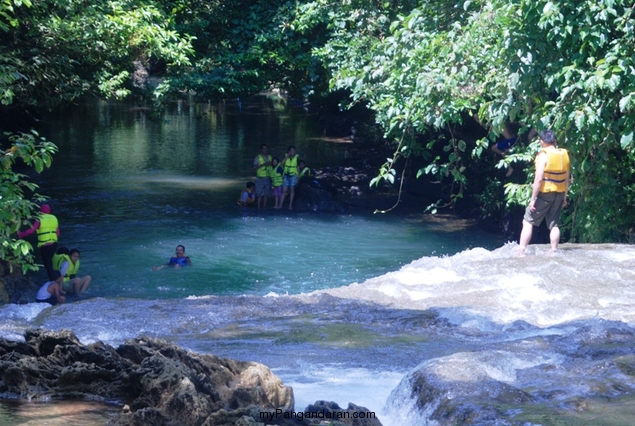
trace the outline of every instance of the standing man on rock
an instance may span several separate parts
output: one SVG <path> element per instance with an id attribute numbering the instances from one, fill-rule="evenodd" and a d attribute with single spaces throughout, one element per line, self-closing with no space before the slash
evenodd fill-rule
<path id="1" fill-rule="evenodd" d="M 57 249 L 57 243 L 60 232 L 58 224 L 58 220 L 55 216 L 51 214 L 51 210 L 49 205 L 43 204 L 40 209 L 41 213 L 38 220 L 35 221 L 32 227 L 22 232 L 18 232 L 18 238 L 22 239 L 36 232 L 38 239 L 38 245 L 44 266 L 46 270 L 50 281 L 54 281 L 53 257 Z"/>
<path id="2" fill-rule="evenodd" d="M 550 241 L 552 253 L 557 251 L 560 238 L 559 219 L 562 208 L 567 204 L 567 194 L 570 177 L 570 162 L 567 150 L 555 147 L 555 136 L 552 130 L 544 130 L 540 135 L 541 150 L 535 160 L 536 168 L 532 194 L 530 203 L 525 212 L 519 245 L 520 249 L 519 255 L 524 256 L 531 239 L 534 226 L 538 227 L 545 218 L 550 231 Z"/>
<path id="3" fill-rule="evenodd" d="M 262 204 L 263 208 L 266 208 L 268 196 L 271 190 L 271 176 L 270 178 L 271 171 L 272 157 L 268 153 L 268 146 L 262 143 L 260 147 L 261 153 L 256 156 L 253 164 L 256 171 L 255 193 L 257 201 L 257 208 L 260 209 Z"/>

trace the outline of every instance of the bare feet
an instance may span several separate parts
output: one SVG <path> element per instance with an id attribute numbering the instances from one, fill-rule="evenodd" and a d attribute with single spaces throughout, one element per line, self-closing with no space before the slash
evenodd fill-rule
<path id="1" fill-rule="evenodd" d="M 506 174 L 506 178 L 507 177 L 511 176 L 514 170 L 511 166 L 512 165 L 508 165 L 508 170 Z"/>

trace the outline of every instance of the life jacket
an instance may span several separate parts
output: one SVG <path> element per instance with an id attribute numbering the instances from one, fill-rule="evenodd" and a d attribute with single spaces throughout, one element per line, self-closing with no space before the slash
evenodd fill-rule
<path id="1" fill-rule="evenodd" d="M 309 168 L 307 167 L 305 167 L 300 173 L 299 177 L 307 176 L 311 176 L 311 172 Z"/>
<path id="2" fill-rule="evenodd" d="M 188 259 L 190 259 L 186 256 L 182 257 L 171 257 L 169 261 L 169 264 L 174 265 L 178 264 L 180 266 L 184 266 L 188 265 Z"/>
<path id="3" fill-rule="evenodd" d="M 245 206 L 250 205 L 254 202 L 254 192 L 250 193 L 246 190 L 242 190 L 244 191 L 241 191 L 240 195 L 237 201 L 237 204 L 241 206 Z M 244 203 L 242 199 L 245 192 L 249 193 L 248 194 L 245 202 Z"/>
<path id="4" fill-rule="evenodd" d="M 297 164 L 298 162 L 298 156 L 297 154 L 287 159 L 284 164 L 284 174 L 287 176 L 294 176 L 298 174 Z"/>
<path id="5" fill-rule="evenodd" d="M 57 242 L 58 238 L 57 234 L 58 222 L 57 218 L 51 214 L 41 214 L 39 218 L 40 225 L 36 232 L 38 237 L 38 247 L 51 243 Z"/>
<path id="6" fill-rule="evenodd" d="M 266 166 L 264 167 L 259 167 L 256 171 L 256 176 L 259 178 L 265 178 L 269 177 L 270 173 L 271 166 Z M 266 162 L 271 162 L 272 158 L 271 155 L 267 155 L 265 159 L 262 154 L 258 154 L 258 164 L 261 165 L 265 163 Z"/>
<path id="7" fill-rule="evenodd" d="M 63 262 L 67 261 L 69 264 L 69 270 L 70 268 L 70 263 L 71 265 L 70 257 L 66 254 L 61 254 L 55 253 L 53 256 L 52 261 L 53 269 L 57 271 L 61 271 L 61 267 L 63 263 Z M 68 275 L 68 271 L 67 269 L 67 273 L 64 278 L 66 279 Z"/>
<path id="8" fill-rule="evenodd" d="M 570 162 L 567 150 L 559 148 L 554 150 L 541 150 L 548 156 L 543 179 L 540 190 L 540 192 L 566 192 L 567 188 L 567 174 L 570 168 Z"/>
<path id="9" fill-rule="evenodd" d="M 80 267 L 80 261 L 78 258 L 77 262 L 73 263 L 71 259 L 69 262 L 69 266 L 67 270 L 67 272 L 64 278 L 64 281 L 68 281 L 66 280 L 74 278 L 76 277 Z M 66 278 L 68 275 L 68 279 Z"/>
<path id="10" fill-rule="evenodd" d="M 61 271 L 62 264 L 65 262 L 68 262 L 68 267 L 64 276 L 64 282 L 66 282 L 73 278 L 77 275 L 80 265 L 80 259 L 75 263 L 72 262 L 69 255 L 57 253 L 53 255 L 52 265 L 53 263 L 53 269 L 57 271 Z"/>
<path id="11" fill-rule="evenodd" d="M 272 186 L 277 187 L 282 185 L 283 181 L 283 170 L 281 166 L 277 166 L 274 168 L 272 167 L 270 176 L 272 180 Z"/>

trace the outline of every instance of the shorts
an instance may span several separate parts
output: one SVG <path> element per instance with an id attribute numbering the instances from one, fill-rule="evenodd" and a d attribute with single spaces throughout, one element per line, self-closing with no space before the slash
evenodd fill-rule
<path id="1" fill-rule="evenodd" d="M 281 197 L 283 192 L 282 186 L 276 186 L 274 187 L 273 188 L 273 193 L 276 198 Z"/>
<path id="2" fill-rule="evenodd" d="M 55 295 L 51 295 L 49 298 L 44 300 L 36 299 L 36 302 L 41 303 L 48 303 L 54 306 L 58 304 L 57 299 Z"/>
<path id="3" fill-rule="evenodd" d="M 496 144 L 497 149 L 501 151 L 506 151 L 510 149 L 516 142 L 518 138 L 517 136 L 509 139 L 505 139 L 501 141 Z"/>
<path id="4" fill-rule="evenodd" d="M 543 193 L 539 193 L 535 203 L 536 210 L 532 212 L 529 207 L 527 207 L 523 219 L 534 226 L 539 227 L 544 218 L 545 219 L 550 230 L 559 225 L 559 219 L 563 204 L 565 195 L 565 192 L 553 192 Z"/>
<path id="5" fill-rule="evenodd" d="M 270 193 L 271 183 L 271 179 L 267 177 L 259 177 L 256 179 L 255 186 L 255 193 L 256 197 L 261 197 L 268 196 Z"/>
<path id="6" fill-rule="evenodd" d="M 298 176 L 296 175 L 284 175 L 283 178 L 283 187 L 295 187 L 297 184 L 298 180 Z"/>

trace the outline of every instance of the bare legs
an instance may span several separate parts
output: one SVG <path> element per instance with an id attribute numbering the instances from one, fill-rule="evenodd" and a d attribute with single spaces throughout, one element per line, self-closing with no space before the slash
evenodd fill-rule
<path id="1" fill-rule="evenodd" d="M 533 230 L 533 225 L 523 219 L 522 226 L 519 243 L 519 256 L 525 256 L 526 252 L 526 249 L 530 242 L 532 236 Z M 558 246 L 561 234 L 558 225 L 552 227 L 550 231 L 550 239 L 551 251 L 554 252 L 558 251 Z"/>
<path id="2" fill-rule="evenodd" d="M 69 287 L 68 291 L 72 293 L 77 294 L 85 292 L 92 280 L 91 276 L 85 276 L 80 278 L 78 277 L 74 278 L 69 281 Z"/>
<path id="3" fill-rule="evenodd" d="M 282 208 L 285 199 L 288 192 L 289 192 L 289 210 L 292 210 L 292 208 L 294 197 L 295 187 L 293 186 L 287 187 L 289 186 L 283 186 L 283 191 L 278 208 Z"/>

